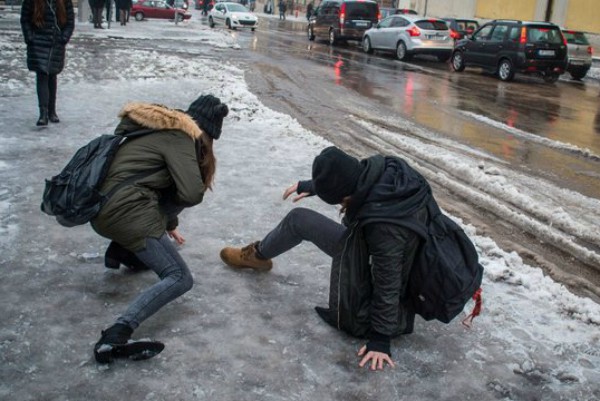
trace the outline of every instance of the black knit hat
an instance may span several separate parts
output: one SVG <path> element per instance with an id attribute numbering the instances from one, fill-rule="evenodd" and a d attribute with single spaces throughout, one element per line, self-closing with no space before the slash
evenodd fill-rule
<path id="1" fill-rule="evenodd" d="M 341 203 L 344 197 L 352 195 L 356 188 L 358 180 L 363 168 L 359 160 L 345 153 L 336 147 L 332 146 L 325 149 L 313 160 L 312 173 L 313 186 L 316 194 L 325 202 L 333 205 Z"/>
<path id="2" fill-rule="evenodd" d="M 190 115 L 201 129 L 213 139 L 219 139 L 221 133 L 223 118 L 227 116 L 229 110 L 227 105 L 221 102 L 219 98 L 211 95 L 202 95 L 195 100 L 189 107 L 186 113 Z"/>

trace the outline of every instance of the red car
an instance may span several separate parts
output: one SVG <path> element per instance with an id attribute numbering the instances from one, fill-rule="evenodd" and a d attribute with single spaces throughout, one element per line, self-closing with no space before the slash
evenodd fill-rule
<path id="1" fill-rule="evenodd" d="M 135 17 L 136 21 L 140 21 L 146 18 L 175 19 L 176 15 L 179 21 L 191 18 L 191 14 L 187 13 L 185 9 L 172 7 L 166 2 L 162 0 L 140 0 L 133 3 L 131 10 L 131 14 Z"/>

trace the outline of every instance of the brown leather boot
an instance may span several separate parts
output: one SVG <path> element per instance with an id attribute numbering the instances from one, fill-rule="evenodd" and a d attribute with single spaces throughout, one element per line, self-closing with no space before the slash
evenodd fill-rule
<path id="1" fill-rule="evenodd" d="M 261 272 L 265 272 L 271 270 L 273 265 L 271 259 L 264 259 L 259 257 L 256 248 L 259 242 L 257 241 L 242 248 L 238 248 L 226 247 L 221 250 L 220 255 L 222 261 L 231 267 L 238 268 L 250 268 Z"/>

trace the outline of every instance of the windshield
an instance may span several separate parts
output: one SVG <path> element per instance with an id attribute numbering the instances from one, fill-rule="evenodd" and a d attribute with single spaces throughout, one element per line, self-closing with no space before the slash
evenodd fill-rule
<path id="1" fill-rule="evenodd" d="M 227 7 L 230 12 L 248 12 L 249 10 L 245 7 L 239 4 L 231 4 Z"/>
<path id="2" fill-rule="evenodd" d="M 430 19 L 432 20 L 424 20 L 416 21 L 415 24 L 416 25 L 420 28 L 426 30 L 448 30 L 448 27 L 445 21 L 441 20 L 436 20 Z"/>
<path id="3" fill-rule="evenodd" d="M 376 3 L 366 2 L 345 2 L 345 8 L 346 18 L 349 20 L 358 19 L 373 20 L 377 20 L 378 16 L 378 7 Z"/>
<path id="4" fill-rule="evenodd" d="M 589 45 L 589 43 L 587 39 L 584 34 L 585 33 L 580 32 L 568 31 L 563 31 L 563 33 L 566 39 L 569 44 L 582 45 Z"/>
<path id="5" fill-rule="evenodd" d="M 529 43 L 543 42 L 553 44 L 562 44 L 562 36 L 558 28 L 538 27 L 528 27 L 527 32 L 527 39 Z"/>

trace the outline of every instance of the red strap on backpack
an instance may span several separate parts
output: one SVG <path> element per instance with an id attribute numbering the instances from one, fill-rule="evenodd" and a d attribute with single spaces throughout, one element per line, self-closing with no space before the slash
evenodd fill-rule
<path id="1" fill-rule="evenodd" d="M 474 294 L 472 298 L 475 302 L 475 306 L 474 306 L 472 311 L 461 323 L 468 328 L 472 328 L 472 323 L 474 318 L 480 315 L 482 308 L 482 288 L 479 288 Z"/>

